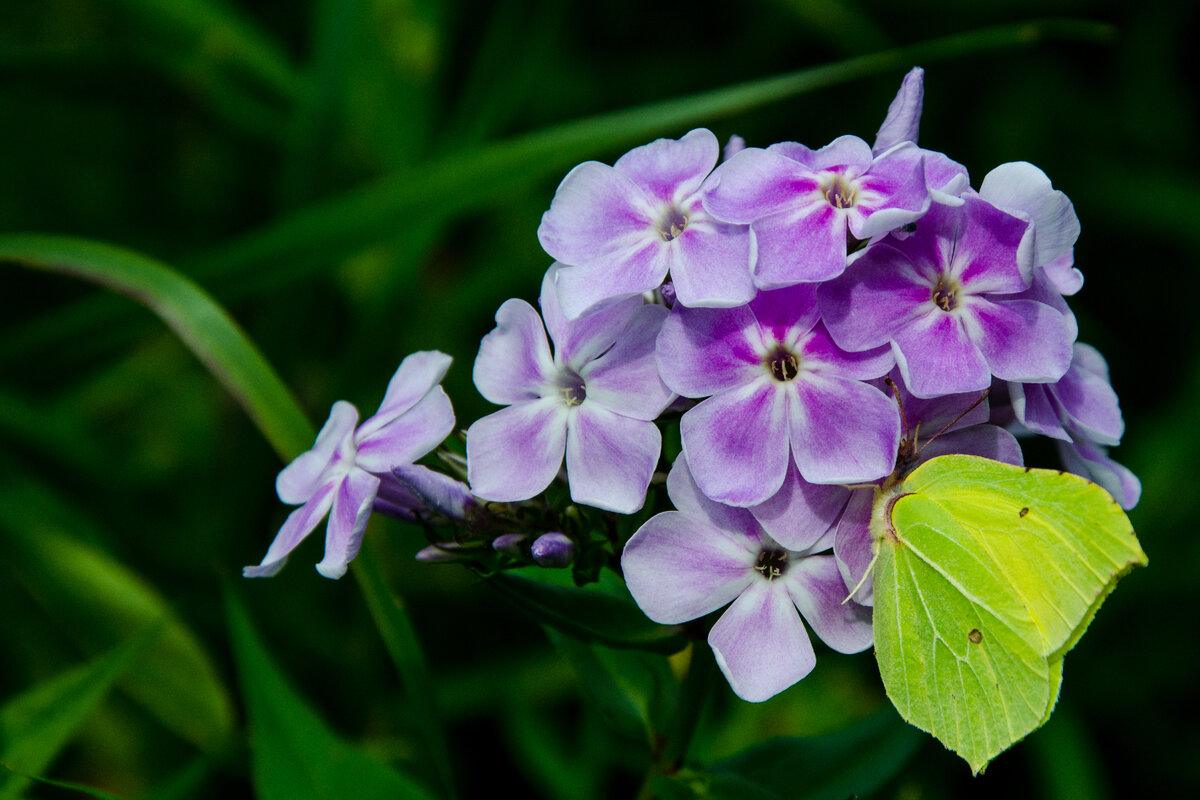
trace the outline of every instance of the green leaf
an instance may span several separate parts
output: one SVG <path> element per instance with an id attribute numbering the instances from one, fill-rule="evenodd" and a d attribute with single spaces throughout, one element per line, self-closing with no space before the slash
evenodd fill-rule
<path id="1" fill-rule="evenodd" d="M 666 658 L 660 655 L 633 650 L 619 650 L 586 643 L 546 627 L 545 631 L 552 644 L 573 666 L 588 697 L 593 701 L 606 723 L 615 731 L 635 741 L 649 743 L 664 730 L 667 714 L 675 705 L 678 693 L 678 686 Z"/>
<path id="2" fill-rule="evenodd" d="M 230 591 L 226 596 L 226 611 L 238 671 L 246 701 L 251 753 L 251 768 L 257 796 L 265 800 L 333 800 L 353 797 L 357 800 L 432 800 L 432 796 L 417 783 L 338 737 L 288 684 L 268 655 L 252 626 L 245 609 Z"/>
<path id="3" fill-rule="evenodd" d="M 682 650 L 689 643 L 677 626 L 664 626 L 650 621 L 631 599 L 604 593 L 595 587 L 585 588 L 552 585 L 509 574 L 498 574 L 487 577 L 486 582 L 539 622 L 563 633 L 586 642 L 595 642 L 613 647 L 638 649 L 669 654 Z"/>
<path id="4" fill-rule="evenodd" d="M 194 635 L 162 597 L 144 579 L 97 548 L 77 539 L 91 529 L 87 521 L 69 512 L 70 502 L 26 484 L 7 479 L 0 487 L 0 530 L 4 531 L 5 565 L 67 637 L 87 652 L 100 651 L 161 620 L 162 630 L 121 680 L 122 688 L 175 732 L 208 752 L 223 748 L 232 731 L 232 703 L 207 653 Z"/>
<path id="5" fill-rule="evenodd" d="M 877 551 L 873 580 L 875 649 L 885 689 L 902 716 L 962 756 L 977 774 L 988 761 L 1045 722 L 1057 700 L 1064 654 L 1073 646 L 1119 578 L 1147 560 L 1120 505 L 1100 487 L 1072 474 L 1018 467 L 972 456 L 956 455 L 931 459 L 878 498 L 871 528 Z"/>
<path id="6" fill-rule="evenodd" d="M 834 800 L 868 795 L 899 773 L 919 748 L 923 738 L 903 722 L 891 709 L 884 709 L 854 726 L 825 736 L 807 738 L 777 737 L 717 762 L 708 770 L 686 772 L 673 779 L 660 778 L 657 783 L 671 788 L 663 796 L 719 798 L 733 800 Z"/>
<path id="7" fill-rule="evenodd" d="M 36 776 L 22 774 L 9 769 L 5 764 L 0 763 L 0 769 L 4 770 L 8 775 L 45 785 L 80 793 L 99 800 L 122 800 L 122 798 L 104 791 L 73 782 L 54 780 Z M 55 793 L 55 797 L 60 796 Z"/>
<path id="8" fill-rule="evenodd" d="M 104 244 L 78 238 L 0 234 L 0 261 L 14 261 L 31 268 L 73 276 L 108 287 L 142 303 L 163 319 L 240 404 L 285 462 L 309 448 L 315 436 L 310 423 L 268 363 L 235 322 L 207 293 L 186 277 L 147 257 Z"/>
<path id="9" fill-rule="evenodd" d="M 38 684 L 0 706 L 0 762 L 18 774 L 0 778 L 0 797 L 17 797 L 28 781 L 20 775 L 31 775 L 42 772 L 53 760 L 91 714 L 113 685 L 161 632 L 158 625 L 152 625 L 148 630 L 131 638 L 91 664 L 79 666 Z"/>

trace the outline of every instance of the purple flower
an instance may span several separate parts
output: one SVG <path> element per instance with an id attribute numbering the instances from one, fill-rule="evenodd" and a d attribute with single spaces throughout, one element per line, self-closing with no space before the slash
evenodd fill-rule
<path id="1" fill-rule="evenodd" d="M 649 618 L 664 624 L 677 624 L 701 617 L 733 602 L 710 630 L 708 640 L 719 666 L 736 694 L 750 702 L 762 702 L 806 676 L 815 664 L 815 655 L 803 621 L 832 649 L 845 653 L 860 652 L 872 643 L 870 611 L 852 602 L 842 604 L 847 591 L 832 556 L 813 554 L 830 546 L 828 535 L 801 552 L 786 550 L 766 533 L 749 511 L 714 503 L 701 493 L 690 473 L 684 456 L 679 456 L 668 478 L 668 492 L 678 511 L 660 513 L 643 524 L 624 547 L 622 569 L 632 596 Z"/>
<path id="2" fill-rule="evenodd" d="M 626 153 L 612 167 L 592 161 L 578 165 L 563 179 L 537 233 L 545 251 L 565 267 L 557 277 L 561 307 L 570 320 L 606 302 L 655 289 L 670 275 L 677 297 L 683 305 L 723 307 L 743 304 L 752 298 L 748 230 L 712 219 L 702 204 L 704 182 L 718 160 L 720 148 L 715 136 L 708 130 L 697 128 L 678 140 L 661 139 Z"/>
<path id="3" fill-rule="evenodd" d="M 1111 493 L 1125 509 L 1134 507 L 1140 497 L 1140 484 L 1131 471 L 1108 457 L 1106 447 L 1118 445 L 1125 429 L 1116 393 L 1111 386 L 1107 364 L 1097 349 L 1082 343 L 1075 343 L 1071 367 L 1058 383 L 1051 384 L 1031 384 L 1009 383 L 1008 388 L 1014 418 L 1020 428 L 1060 440 L 1059 450 L 1068 471 L 1093 479 Z"/>
<path id="4" fill-rule="evenodd" d="M 860 382 L 886 374 L 894 362 L 885 347 L 850 355 L 836 346 L 817 317 L 814 286 L 802 285 L 759 294 L 749 305 L 732 309 L 673 309 L 659 336 L 657 356 L 660 371 L 667 386 L 685 397 L 709 397 L 685 413 L 681 421 L 682 446 L 699 486 L 712 499 L 740 507 L 760 504 L 779 491 L 793 458 L 801 477 L 813 484 L 851 483 L 876 479 L 891 472 L 899 436 L 899 417 L 894 403 L 876 387 Z"/>
<path id="5" fill-rule="evenodd" d="M 753 274 L 756 286 L 766 289 L 830 279 L 842 273 L 847 263 L 847 234 L 864 241 L 922 217 L 931 202 L 924 178 L 923 153 L 913 144 L 905 141 L 875 156 L 865 141 L 853 136 L 843 136 L 816 152 L 793 142 L 772 145 L 769 149 L 746 148 L 716 169 L 710 181 L 714 184 L 705 197 L 705 206 L 717 219 L 750 226 L 754 255 Z"/>
<path id="6" fill-rule="evenodd" d="M 917 224 L 917 232 L 902 241 L 893 240 L 873 246 L 843 276 L 820 287 L 820 312 L 834 339 L 840 346 L 856 352 L 890 343 L 909 392 L 924 397 L 985 390 L 991 383 L 991 376 L 1025 382 L 1052 382 L 1063 376 L 1069 364 L 1074 328 L 1057 310 L 1043 303 L 1018 296 L 1029 287 L 1017 260 L 1017 251 L 1027 226 L 1025 221 L 1002 212 L 978 198 L 968 197 L 960 208 L 936 205 Z"/>
<path id="7" fill-rule="evenodd" d="M 631 297 L 573 322 L 562 315 L 555 290 L 556 264 L 544 276 L 540 299 L 546 329 L 536 311 L 525 300 L 507 300 L 496 314 L 497 328 L 484 337 L 474 368 L 475 384 L 486 400 L 509 407 L 476 421 L 467 432 L 468 477 L 475 495 L 493 501 L 525 500 L 543 491 L 557 475 L 565 456 L 572 499 L 579 503 L 628 514 L 640 509 L 660 452 L 661 436 L 653 421 L 674 398 L 659 378 L 654 359 L 654 343 L 667 309 Z M 546 337 L 547 329 L 556 348 L 552 357 Z"/>
<path id="8" fill-rule="evenodd" d="M 381 482 L 395 482 L 391 472 L 394 467 L 409 465 L 439 445 L 454 427 L 454 417 L 449 399 L 439 384 L 451 364 L 450 356 L 434 351 L 417 352 L 405 358 L 390 381 L 379 411 L 356 428 L 359 412 L 345 400 L 336 402 L 312 449 L 300 455 L 277 475 L 276 488 L 282 502 L 302 506 L 290 514 L 259 565 L 243 568 L 244 577 L 266 577 L 279 572 L 289 554 L 329 513 L 324 558 L 315 568 L 325 577 L 339 579 L 358 551 Z"/>

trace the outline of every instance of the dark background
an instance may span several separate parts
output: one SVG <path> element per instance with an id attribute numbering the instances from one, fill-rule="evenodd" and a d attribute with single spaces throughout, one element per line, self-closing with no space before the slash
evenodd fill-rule
<path id="1" fill-rule="evenodd" d="M 1128 427 L 1116 456 L 1143 480 L 1142 503 L 1130 514 L 1151 564 L 1124 580 L 1067 661 L 1062 699 L 1050 724 L 976 777 L 931 740 L 879 797 L 1193 797 L 1200 729 L 1182 710 L 1198 701 L 1196 599 L 1200 364 L 1194 251 L 1200 236 L 1196 68 L 1185 64 L 1200 12 L 1187 2 L 880 2 L 872 0 L 670 4 L 373 0 L 222 3 L 215 23 L 201 0 L 0 0 L 0 230 L 83 235 L 142 252 L 192 275 L 232 311 L 319 425 L 334 399 L 348 399 L 370 414 L 398 361 L 414 349 L 443 349 L 456 359 L 446 383 L 462 427 L 490 409 L 471 386 L 470 364 L 497 305 L 512 296 L 533 300 L 547 262 L 534 233 L 560 177 L 578 160 L 608 161 L 655 136 L 677 137 L 696 125 L 676 125 L 616 146 L 604 141 L 537 168 L 461 182 L 454 195 L 432 193 L 405 214 L 351 213 L 363 223 L 323 237 L 320 212 L 277 234 L 284 246 L 259 251 L 261 232 L 320 202 L 458 154 L 556 124 L 1003 23 L 1058 17 L 1111 23 L 1107 42 L 1058 38 L 928 60 L 920 143 L 967 165 L 975 185 L 1000 162 L 1034 162 L 1072 199 L 1083 227 L 1075 258 L 1087 281 L 1073 301 L 1082 339 L 1106 354 Z M 0 303 L 0 482 L 44 489 L 85 523 L 70 530 L 144 578 L 197 634 L 230 688 L 235 686 L 220 597 L 223 582 L 233 582 L 290 680 L 337 731 L 402 764 L 415 762 L 387 658 L 352 581 L 327 582 L 311 571 L 321 547 L 309 541 L 275 580 L 240 583 L 240 565 L 258 562 L 286 512 L 272 494 L 279 461 L 235 404 L 161 324 L 142 309 L 74 281 L 4 266 Z M 382 520 L 368 534 L 386 540 L 393 580 L 408 603 L 438 682 L 466 797 L 509 785 L 534 797 L 629 795 L 637 790 L 645 754 L 605 726 L 581 698 L 578 679 L 536 628 L 457 568 L 412 565 L 420 535 Z M 753 708 L 732 701 L 724 687 L 697 739 L 693 756 L 706 762 L 772 734 L 826 733 L 868 715 L 883 702 L 871 658 L 824 654 L 814 675 L 776 701 Z M 119 696 L 86 727 L 50 773 L 135 798 L 162 784 L 189 758 L 190 748 Z M 909 63 L 879 74 L 697 124 L 756 145 L 794 139 L 815 148 L 846 132 L 871 140 Z M 0 555 L 0 698 L 15 694 L 93 652 L 48 606 L 16 563 Z M 250 793 L 244 771 L 222 765 L 194 793 Z"/>

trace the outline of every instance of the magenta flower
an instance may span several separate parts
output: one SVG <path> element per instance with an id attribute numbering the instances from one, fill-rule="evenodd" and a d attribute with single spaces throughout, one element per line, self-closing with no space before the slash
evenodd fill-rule
<path id="1" fill-rule="evenodd" d="M 1069 366 L 1074 326 L 1053 307 L 1019 296 L 1029 287 L 1016 255 L 1028 224 L 972 196 L 958 207 L 935 205 L 917 224 L 917 231 L 902 241 L 892 240 L 874 245 L 841 277 L 820 287 L 821 315 L 836 343 L 851 351 L 868 350 L 890 342 L 908 391 L 920 398 L 982 390 L 990 387 L 992 375 L 1008 381 L 1049 382 L 1058 380 Z"/>
<path id="2" fill-rule="evenodd" d="M 847 265 L 847 234 L 864 241 L 922 217 L 931 202 L 924 178 L 924 156 L 912 142 L 903 142 L 875 156 L 865 141 L 853 136 L 843 136 L 816 152 L 796 143 L 780 143 L 766 149 L 746 148 L 719 167 L 713 174 L 704 205 L 715 217 L 728 222 L 750 225 L 754 255 L 753 274 L 755 284 L 762 289 L 780 288 L 800 282 L 820 282 L 840 275 Z"/>
<path id="3" fill-rule="evenodd" d="M 832 555 L 814 555 L 831 545 L 828 534 L 799 552 L 786 549 L 769 536 L 748 510 L 721 505 L 706 498 L 694 481 L 684 456 L 679 456 L 667 480 L 668 494 L 678 510 L 658 514 L 642 525 L 625 546 L 620 564 L 632 596 L 649 618 L 664 624 L 676 624 L 699 618 L 732 603 L 710 630 L 708 640 L 719 666 L 736 694 L 747 701 L 762 702 L 803 678 L 815 666 L 815 654 L 803 621 L 829 646 L 840 653 L 854 653 L 869 647 L 873 639 L 869 610 L 852 602 L 843 603 L 847 591 Z"/>
<path id="4" fill-rule="evenodd" d="M 758 295 L 749 305 L 732 309 L 673 309 L 658 338 L 657 361 L 665 384 L 683 397 L 708 398 L 685 413 L 681 421 L 682 444 L 697 483 L 709 498 L 736 506 L 758 505 L 778 492 L 793 459 L 805 481 L 822 484 L 863 482 L 881 477 L 892 471 L 899 435 L 899 418 L 894 402 L 877 388 L 861 381 L 883 376 L 894 364 L 886 348 L 850 354 L 835 345 L 818 319 L 813 285 L 800 285 Z"/>
<path id="5" fill-rule="evenodd" d="M 282 502 L 302 506 L 288 516 L 260 565 L 244 567 L 244 577 L 268 577 L 280 571 L 289 553 L 329 514 L 323 560 L 315 567 L 325 578 L 340 578 L 360 548 L 362 537 L 382 481 L 395 482 L 390 470 L 411 464 L 441 443 L 454 427 L 454 417 L 450 401 L 439 384 L 451 364 L 450 356 L 432 350 L 408 355 L 393 375 L 379 410 L 356 429 L 359 414 L 353 404 L 343 401 L 336 402 L 312 449 L 300 455 L 278 474 L 276 489 Z"/>
<path id="6" fill-rule="evenodd" d="M 537 233 L 545 251 L 565 267 L 557 278 L 561 307 L 569 320 L 603 304 L 655 289 L 670 276 L 678 301 L 688 306 L 725 307 L 746 303 L 755 293 L 751 280 L 748 230 L 713 219 L 702 204 L 706 178 L 717 162 L 720 149 L 716 137 L 708 130 L 697 128 L 678 140 L 661 139 L 626 153 L 612 167 L 593 161 L 578 165 L 563 179 Z"/>
<path id="7" fill-rule="evenodd" d="M 653 421 L 674 398 L 659 378 L 654 362 L 654 342 L 667 310 L 632 297 L 572 322 L 561 313 L 555 288 L 556 264 L 544 276 L 540 298 L 545 330 L 536 310 L 522 299 L 507 300 L 496 314 L 497 328 L 484 337 L 474 368 L 474 380 L 481 394 L 492 403 L 509 406 L 475 422 L 467 432 L 468 478 L 476 496 L 495 501 L 527 500 L 544 490 L 558 473 L 565 456 L 571 495 L 576 502 L 622 513 L 632 513 L 641 507 L 660 452 L 661 436 Z M 556 348 L 552 356 L 546 337 L 547 329 Z"/>

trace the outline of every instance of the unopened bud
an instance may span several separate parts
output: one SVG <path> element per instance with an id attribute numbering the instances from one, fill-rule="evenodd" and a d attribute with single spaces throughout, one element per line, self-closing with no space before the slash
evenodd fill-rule
<path id="1" fill-rule="evenodd" d="M 575 546 L 571 539 L 561 532 L 551 532 L 538 537 L 533 543 L 530 550 L 533 560 L 542 567 L 560 568 L 568 566 L 574 557 Z"/>
<path id="2" fill-rule="evenodd" d="M 506 555 L 517 557 L 522 555 L 522 544 L 527 538 L 525 534 L 515 533 L 511 533 L 501 535 L 495 538 L 492 543 L 492 547 L 496 551 Z"/>

